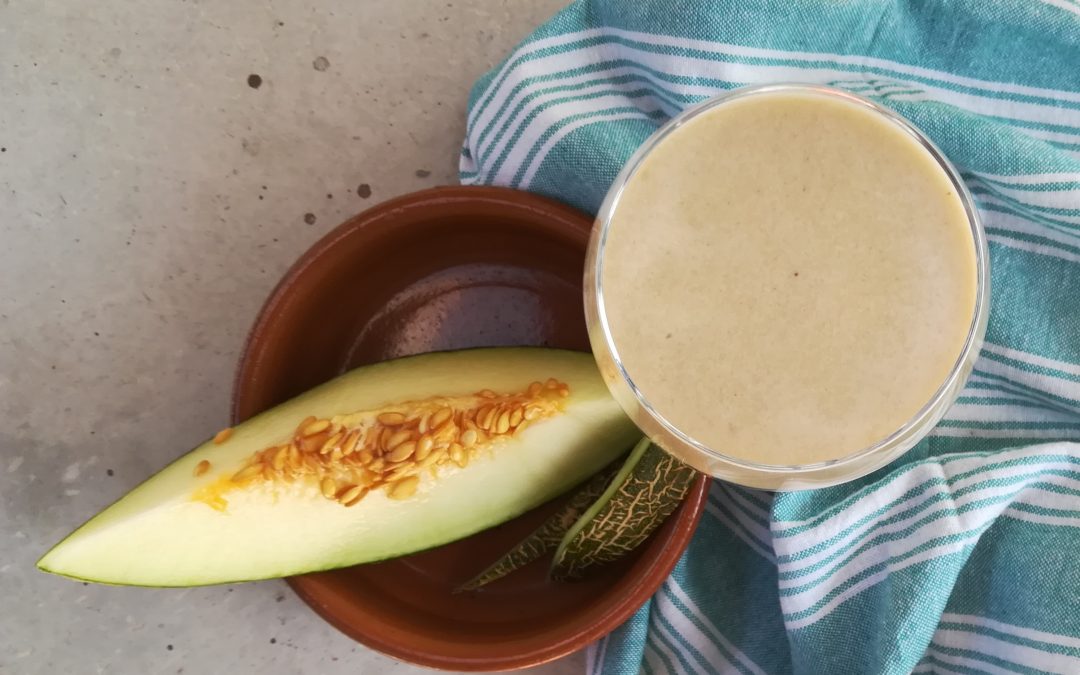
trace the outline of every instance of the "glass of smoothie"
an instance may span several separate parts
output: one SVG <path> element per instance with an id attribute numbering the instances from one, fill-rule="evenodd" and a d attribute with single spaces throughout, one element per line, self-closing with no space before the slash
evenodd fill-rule
<path id="1" fill-rule="evenodd" d="M 599 212 L 586 263 L 585 304 L 591 344 L 608 387 L 626 411 L 657 444 L 699 470 L 742 485 L 775 490 L 823 487 L 860 477 L 900 456 L 927 434 L 955 398 L 971 370 L 985 332 L 989 295 L 986 239 L 971 198 L 954 167 L 924 135 L 895 112 L 853 94 L 822 86 L 785 84 L 740 88 L 686 110 L 662 127 L 633 155 L 611 188 Z"/>

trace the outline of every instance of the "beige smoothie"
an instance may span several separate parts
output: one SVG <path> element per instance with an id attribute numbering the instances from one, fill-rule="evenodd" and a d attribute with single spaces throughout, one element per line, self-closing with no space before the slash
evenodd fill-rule
<path id="1" fill-rule="evenodd" d="M 648 404 L 674 427 L 714 451 L 738 459 L 773 465 L 809 464 L 840 458 L 866 448 L 898 430 L 932 400 L 962 353 L 976 307 L 977 275 L 976 246 L 961 197 L 929 151 L 897 124 L 856 102 L 822 94 L 789 91 L 757 94 L 725 103 L 690 119 L 654 148 L 628 181 L 610 221 L 600 277 L 611 342 L 629 378 Z"/>

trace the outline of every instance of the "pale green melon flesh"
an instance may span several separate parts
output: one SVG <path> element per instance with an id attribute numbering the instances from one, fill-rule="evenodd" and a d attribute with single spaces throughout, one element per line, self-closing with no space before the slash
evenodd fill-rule
<path id="1" fill-rule="evenodd" d="M 357 369 L 237 426 L 229 440 L 219 446 L 209 441 L 186 454 L 78 529 L 38 561 L 43 571 L 104 583 L 152 586 L 191 586 L 286 576 L 396 557 L 454 541 L 512 518 L 570 489 L 597 471 L 629 447 L 640 434 L 609 395 L 590 354 L 538 348 L 490 348 L 419 355 Z M 226 511 L 218 511 L 192 496 L 199 489 L 234 473 L 252 453 L 288 439 L 300 422 L 310 414 L 322 418 L 437 396 L 465 396 L 484 388 L 500 392 L 521 391 L 532 382 L 551 378 L 568 384 L 570 391 L 562 412 L 533 425 L 474 458 L 464 470 L 453 465 L 439 466 L 437 477 L 423 476 L 416 494 L 406 500 L 392 500 L 378 489 L 350 508 L 322 497 L 315 482 L 259 483 L 228 492 Z M 208 460 L 213 468 L 202 477 L 193 476 L 200 460 Z"/>

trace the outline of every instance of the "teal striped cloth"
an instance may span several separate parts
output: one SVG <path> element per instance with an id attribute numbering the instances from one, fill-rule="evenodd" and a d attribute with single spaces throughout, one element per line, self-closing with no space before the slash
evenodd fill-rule
<path id="1" fill-rule="evenodd" d="M 512 186 L 549 195 L 594 213 L 622 164 L 656 127 L 685 106 L 740 85 L 781 81 L 824 83 L 858 92 L 898 111 L 924 130 L 960 168 L 983 214 L 990 244 L 993 291 L 987 343 L 963 394 L 931 435 L 902 459 L 855 483 L 817 491 L 770 494 L 717 483 L 694 541 L 665 585 L 632 619 L 588 652 L 590 673 L 979 673 L 1080 673 L 1080 219 L 1080 0 L 714 0 L 593 0 L 574 3 L 541 27 L 473 88 L 461 165 L 462 183 Z"/>

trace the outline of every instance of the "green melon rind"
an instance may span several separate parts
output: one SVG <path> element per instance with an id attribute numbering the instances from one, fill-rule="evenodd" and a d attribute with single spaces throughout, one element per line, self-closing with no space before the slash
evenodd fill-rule
<path id="1" fill-rule="evenodd" d="M 689 491 L 697 475 L 696 471 L 654 445 L 644 438 L 631 452 L 624 465 L 603 495 L 584 513 L 565 535 L 555 554 L 550 575 L 557 580 L 571 580 L 580 578 L 591 568 L 621 558 L 638 546 L 676 509 Z"/>
<path id="2" fill-rule="evenodd" d="M 651 441 L 646 437 L 638 441 L 627 456 L 623 464 L 600 497 L 580 516 L 566 532 L 556 549 L 551 568 L 551 576 L 557 579 L 563 577 L 555 571 L 565 565 L 561 561 L 565 558 L 570 546 L 570 542 L 577 538 L 615 496 L 634 470 L 651 445 Z"/>
<path id="3" fill-rule="evenodd" d="M 607 488 L 616 472 L 623 462 L 620 460 L 595 475 L 573 494 L 566 504 L 524 539 L 505 554 L 474 577 L 456 588 L 454 592 L 460 592 L 476 590 L 521 568 L 539 558 L 559 545 L 567 531 Z"/>

